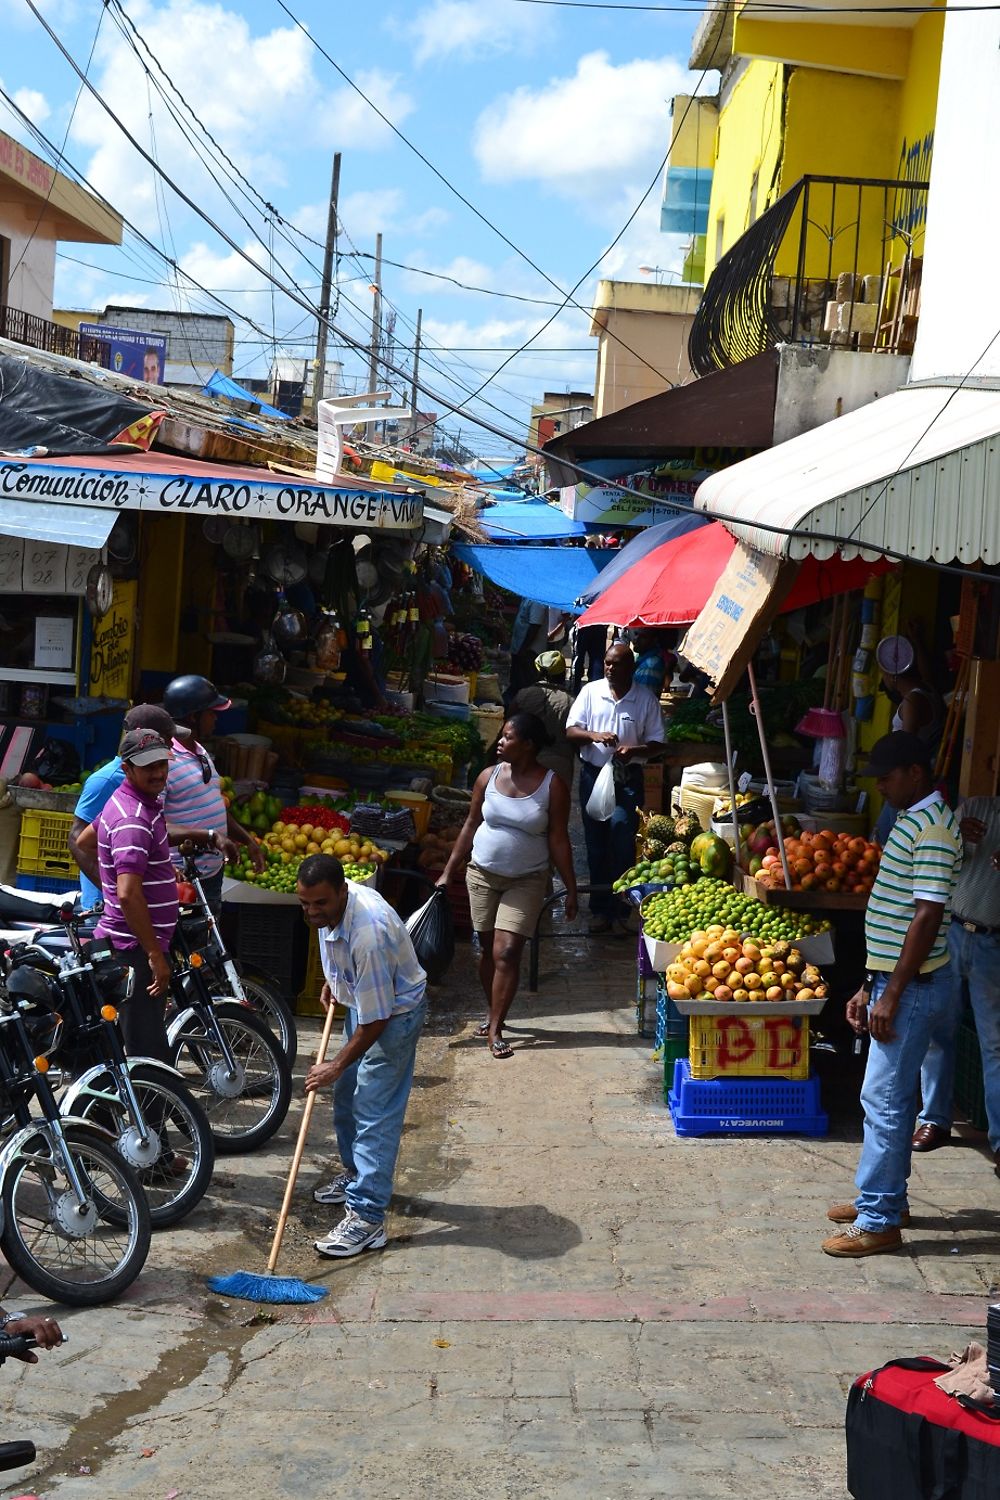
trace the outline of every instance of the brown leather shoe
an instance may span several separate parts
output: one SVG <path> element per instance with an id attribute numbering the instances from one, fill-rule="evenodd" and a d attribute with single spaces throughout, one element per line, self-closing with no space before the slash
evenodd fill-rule
<path id="1" fill-rule="evenodd" d="M 951 1129 L 944 1129 L 933 1124 L 928 1123 L 919 1126 L 912 1136 L 912 1150 L 920 1152 L 930 1152 L 950 1142 L 951 1136 Z"/>
<path id="2" fill-rule="evenodd" d="M 827 1214 L 829 1220 L 837 1224 L 853 1224 L 857 1217 L 857 1207 L 852 1203 L 845 1203 L 831 1206 Z M 908 1227 L 910 1223 L 910 1211 L 906 1210 L 901 1214 L 900 1227 Z"/>
<path id="3" fill-rule="evenodd" d="M 902 1240 L 899 1228 L 892 1228 L 879 1232 L 867 1231 L 853 1224 L 823 1242 L 822 1249 L 826 1254 L 836 1257 L 855 1258 L 881 1253 L 889 1253 L 902 1248 Z"/>

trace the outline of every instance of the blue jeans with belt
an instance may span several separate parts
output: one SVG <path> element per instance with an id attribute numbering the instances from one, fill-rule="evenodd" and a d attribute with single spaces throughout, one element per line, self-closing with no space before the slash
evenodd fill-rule
<path id="1" fill-rule="evenodd" d="M 958 1002 L 953 1019 L 933 1034 L 921 1072 L 922 1106 L 919 1123 L 931 1123 L 947 1130 L 952 1125 L 953 1087 L 958 1027 L 964 1003 L 971 1003 L 981 1050 L 985 1098 L 990 1146 L 995 1153 L 1000 1151 L 1000 933 L 970 932 L 953 918 L 948 935 L 951 964 L 958 991 Z"/>
<path id="2" fill-rule="evenodd" d="M 863 1144 L 856 1176 L 858 1227 L 877 1232 L 899 1225 L 901 1215 L 908 1208 L 907 1185 L 911 1164 L 911 1141 L 917 1109 L 921 1067 L 932 1035 L 944 1028 L 958 1008 L 958 986 L 950 963 L 906 985 L 893 1021 L 894 1038 L 887 1043 L 871 1040 L 861 1098 L 865 1116 Z M 889 976 L 879 973 L 872 984 L 871 1003 L 875 1002 L 884 990 Z"/>
<path id="3" fill-rule="evenodd" d="M 426 997 L 412 1009 L 391 1018 L 379 1037 L 363 1056 L 336 1081 L 333 1098 L 334 1125 L 343 1169 L 356 1175 L 346 1192 L 347 1205 L 369 1223 L 381 1223 L 388 1209 L 406 1108 L 413 1079 L 416 1049 L 428 1007 Z M 350 1006 L 346 1012 L 343 1036 L 345 1044 L 356 1031 L 356 1013 Z"/>
<path id="4" fill-rule="evenodd" d="M 579 790 L 590 884 L 609 886 L 635 862 L 635 841 L 638 828 L 638 810 L 643 802 L 643 774 L 640 766 L 625 766 L 623 780 L 616 783 L 616 806 L 610 821 L 602 822 L 589 817 L 586 807 L 600 769 L 581 759 Z M 589 904 L 592 915 L 610 920 L 628 913 L 628 905 L 609 892 L 591 894 Z"/>

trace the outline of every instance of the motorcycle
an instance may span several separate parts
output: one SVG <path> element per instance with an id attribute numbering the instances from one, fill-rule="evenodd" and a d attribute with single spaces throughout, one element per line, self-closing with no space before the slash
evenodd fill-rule
<path id="1" fill-rule="evenodd" d="M 41 1295 L 72 1306 L 96 1306 L 117 1298 L 139 1276 L 148 1255 L 151 1236 L 150 1210 L 138 1177 L 117 1151 L 113 1136 L 92 1121 L 61 1113 L 48 1074 L 47 1048 L 61 1023 L 62 993 L 54 975 L 33 963 L 21 963 L 7 977 L 0 995 L 0 1108 L 11 1117 L 11 1130 L 0 1148 L 0 1248 L 14 1272 Z"/>

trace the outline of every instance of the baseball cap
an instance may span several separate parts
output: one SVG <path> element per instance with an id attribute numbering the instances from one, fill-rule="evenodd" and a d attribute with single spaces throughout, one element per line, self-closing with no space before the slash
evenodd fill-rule
<path id="1" fill-rule="evenodd" d="M 929 771 L 932 762 L 930 748 L 915 734 L 900 730 L 884 736 L 877 741 L 870 751 L 868 762 L 861 773 L 865 776 L 878 777 L 889 774 L 892 770 L 919 765 Z"/>
<path id="2" fill-rule="evenodd" d="M 566 661 L 561 651 L 553 650 L 548 650 L 536 656 L 534 663 L 536 669 L 542 674 L 552 677 L 561 677 L 566 675 Z"/>
<path id="3" fill-rule="evenodd" d="M 127 711 L 124 717 L 123 727 L 125 732 L 138 729 L 150 729 L 169 743 L 171 737 L 185 740 L 191 737 L 192 730 L 182 725 L 177 725 L 169 712 L 162 705 L 146 704 L 139 704 Z"/>
<path id="4" fill-rule="evenodd" d="M 170 747 L 165 739 L 150 729 L 139 728 L 130 730 L 123 738 L 119 752 L 122 762 L 144 767 L 158 762 L 170 760 Z"/>

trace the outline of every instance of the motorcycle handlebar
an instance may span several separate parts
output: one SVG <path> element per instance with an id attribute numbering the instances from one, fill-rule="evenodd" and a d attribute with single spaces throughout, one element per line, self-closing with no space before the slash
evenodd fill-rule
<path id="1" fill-rule="evenodd" d="M 23 1355 L 27 1351 L 38 1347 L 37 1340 L 31 1334 L 15 1335 L 0 1332 L 0 1364 L 8 1357 L 17 1357 Z M 60 1343 L 65 1344 L 69 1342 L 69 1336 L 63 1331 Z"/>

